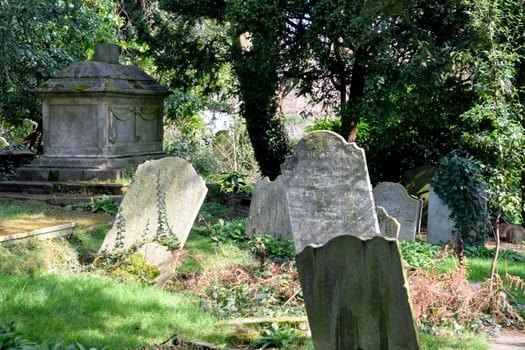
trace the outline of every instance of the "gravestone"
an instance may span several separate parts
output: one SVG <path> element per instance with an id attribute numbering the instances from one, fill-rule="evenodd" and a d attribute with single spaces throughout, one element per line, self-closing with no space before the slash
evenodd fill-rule
<path id="1" fill-rule="evenodd" d="M 246 234 L 250 236 L 256 233 L 262 234 L 271 233 L 281 237 L 291 237 L 291 230 L 288 216 L 286 212 L 286 198 L 283 190 L 282 177 L 277 177 L 273 182 L 266 177 L 254 185 L 251 199 L 249 215 L 246 228 Z"/>
<path id="2" fill-rule="evenodd" d="M 100 249 L 99 253 L 106 251 L 110 252 L 116 249 L 128 249 L 132 247 L 140 248 L 145 245 L 142 251 L 145 255 L 146 261 L 152 262 L 161 268 L 161 279 L 167 278 L 163 270 L 169 270 L 171 265 L 166 265 L 165 261 L 172 255 L 167 253 L 172 250 L 177 243 L 181 249 L 184 245 L 207 192 L 207 188 L 203 179 L 197 175 L 191 164 L 182 159 L 175 157 L 167 157 L 162 159 L 147 161 L 139 166 L 136 172 L 131 185 L 122 202 L 113 227 L 108 233 Z M 158 259 L 159 254 L 165 258 Z"/>
<path id="3" fill-rule="evenodd" d="M 348 143 L 337 134 L 325 131 L 309 133 L 297 144 L 292 155 L 281 166 L 283 187 L 285 194 L 291 228 L 296 250 L 296 260 L 314 345 L 317 350 L 350 350 L 419 349 L 418 341 L 397 240 L 380 235 L 364 151 L 353 143 Z"/>
<path id="4" fill-rule="evenodd" d="M 455 225 L 454 221 L 449 218 L 451 213 L 450 209 L 435 192 L 431 186 L 429 194 L 428 214 L 427 223 L 427 242 L 432 244 L 439 243 L 446 243 L 454 239 L 453 234 L 453 229 Z"/>
<path id="5" fill-rule="evenodd" d="M 376 212 L 378 219 L 379 226 L 381 234 L 387 237 L 398 239 L 400 229 L 400 225 L 398 221 L 394 217 L 390 216 L 384 208 L 376 206 Z"/>
<path id="6" fill-rule="evenodd" d="M 409 195 L 405 188 L 401 184 L 392 182 L 382 182 L 377 185 L 373 191 L 374 200 L 376 205 L 384 208 L 390 216 L 396 218 L 400 225 L 399 240 L 415 240 L 416 233 L 420 230 L 422 208 L 423 204 L 422 200 Z"/>
<path id="7" fill-rule="evenodd" d="M 287 202 L 289 218 L 296 251 L 300 252 L 308 244 L 322 245 L 335 236 L 342 234 L 353 234 L 366 239 L 380 234 L 364 152 L 354 143 L 347 143 L 335 133 L 324 131 L 311 133 L 302 139 L 295 149 L 293 155 L 284 162 L 281 167 L 284 188 Z"/>

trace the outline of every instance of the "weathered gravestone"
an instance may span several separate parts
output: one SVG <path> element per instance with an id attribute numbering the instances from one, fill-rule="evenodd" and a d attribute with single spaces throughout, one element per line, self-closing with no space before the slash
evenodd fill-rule
<path id="1" fill-rule="evenodd" d="M 267 176 L 256 184 L 253 189 L 248 220 L 246 228 L 246 234 L 251 235 L 258 233 L 262 234 L 267 233 L 272 233 L 282 237 L 291 237 L 291 230 L 288 216 L 286 210 L 286 198 L 283 190 L 282 177 L 277 177 L 274 181 L 270 181 Z"/>
<path id="2" fill-rule="evenodd" d="M 454 239 L 453 230 L 455 225 L 454 221 L 449 218 L 451 213 L 450 209 L 435 192 L 431 186 L 429 194 L 428 214 L 427 223 L 427 242 L 432 244 L 439 243 L 445 243 Z"/>
<path id="3" fill-rule="evenodd" d="M 348 350 L 419 349 L 418 341 L 397 240 L 380 235 L 365 158 L 364 151 L 353 143 L 349 144 L 336 133 L 322 131 L 310 133 L 298 143 L 292 156 L 287 159 L 281 168 L 291 228 L 297 253 L 296 259 L 314 345 L 317 350 Z"/>
<path id="4" fill-rule="evenodd" d="M 387 211 L 383 208 L 379 206 L 376 206 L 376 214 L 377 214 L 380 231 L 381 234 L 387 237 L 398 239 L 399 236 L 400 226 L 399 222 L 392 216 L 388 215 Z"/>
<path id="5" fill-rule="evenodd" d="M 376 205 L 384 208 L 390 216 L 392 216 L 397 219 L 400 225 L 399 240 L 415 240 L 416 234 L 420 229 L 422 207 L 423 203 L 422 200 L 409 195 L 405 188 L 401 184 L 392 182 L 381 182 L 373 189 L 373 194 Z"/>
<path id="6" fill-rule="evenodd" d="M 170 262 L 171 250 L 183 247 L 196 217 L 204 200 L 207 190 L 204 180 L 197 175 L 191 164 L 182 159 L 174 157 L 168 157 L 158 160 L 148 161 L 140 165 L 135 173 L 133 181 L 120 206 L 114 225 L 107 235 L 100 249 L 99 253 L 112 251 L 116 249 L 128 249 L 134 246 L 143 254 L 147 262 L 159 267 L 161 274 L 156 281 L 160 284 L 166 280 L 173 271 L 173 267 Z"/>

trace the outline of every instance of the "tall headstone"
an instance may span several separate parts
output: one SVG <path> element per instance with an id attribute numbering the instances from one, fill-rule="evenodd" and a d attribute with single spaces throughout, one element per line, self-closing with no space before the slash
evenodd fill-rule
<path id="1" fill-rule="evenodd" d="M 313 132 L 304 137 L 296 147 L 292 156 L 287 159 L 281 166 L 284 188 L 287 202 L 290 224 L 293 235 L 296 251 L 300 252 L 308 244 L 323 245 L 335 236 L 343 234 L 351 234 L 365 238 L 369 238 L 380 234 L 364 152 L 354 143 L 347 144 L 341 137 L 334 133 L 326 131 Z"/>
<path id="2" fill-rule="evenodd" d="M 195 219 L 204 200 L 207 190 L 206 184 L 187 161 L 176 157 L 168 157 L 158 160 L 147 161 L 139 166 L 134 176 L 133 181 L 120 206 L 114 225 L 105 238 L 99 252 L 136 247 L 144 254 L 147 261 L 161 268 L 160 280 L 164 279 L 172 266 L 167 262 L 171 256 L 170 251 L 177 242 L 181 249 L 186 241 Z"/>
<path id="3" fill-rule="evenodd" d="M 296 259 L 314 345 L 317 350 L 350 350 L 419 349 L 418 341 L 397 240 L 380 234 L 364 152 L 353 143 L 348 143 L 340 136 L 331 132 L 321 131 L 308 134 L 296 145 L 293 155 L 281 165 L 282 178 L 292 233 L 297 254 Z"/>
<path id="4" fill-rule="evenodd" d="M 454 239 L 453 234 L 453 230 L 455 225 L 454 221 L 449 218 L 451 213 L 450 209 L 435 192 L 431 186 L 429 194 L 428 214 L 427 225 L 427 242 L 432 244 L 439 243 L 445 243 Z"/>
<path id="5" fill-rule="evenodd" d="M 373 191 L 374 200 L 376 205 L 384 208 L 390 216 L 396 218 L 400 225 L 399 240 L 415 240 L 416 233 L 420 230 L 422 206 L 423 204 L 422 200 L 409 195 L 405 188 L 401 184 L 392 182 L 382 182 L 377 185 Z"/>
<path id="6" fill-rule="evenodd" d="M 254 185 L 253 189 L 249 215 L 246 228 L 247 235 L 271 233 L 281 237 L 291 237 L 291 231 L 289 219 L 286 210 L 286 200 L 283 188 L 282 177 L 277 177 L 273 182 L 266 177 Z"/>

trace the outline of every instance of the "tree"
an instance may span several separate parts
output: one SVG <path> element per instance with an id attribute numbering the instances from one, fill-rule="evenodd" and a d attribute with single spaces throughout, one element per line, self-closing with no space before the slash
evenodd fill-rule
<path id="1" fill-rule="evenodd" d="M 146 7 L 135 3 L 125 3 L 125 12 L 130 15 L 133 30 L 138 36 L 140 40 L 148 44 L 149 48 L 145 54 L 153 56 L 160 75 L 181 96 L 195 96 L 194 92 L 198 89 L 198 96 L 202 101 L 211 96 L 208 102 L 230 97 L 228 93 L 233 88 L 238 92 L 241 102 L 241 112 L 246 122 L 249 135 L 257 161 L 263 174 L 273 179 L 279 174 L 281 163 L 290 149 L 278 111 L 277 91 L 279 84 L 278 69 L 280 65 L 279 58 L 280 27 L 279 2 L 241 1 L 231 1 L 213 0 L 196 2 L 187 0 L 150 2 Z M 203 103 L 198 106 L 194 104 L 192 110 L 182 110 L 173 117 L 180 118 L 189 113 L 205 108 L 217 108 L 209 103 Z M 220 84 L 222 76 L 228 75 L 230 69 L 237 82 L 236 86 Z M 251 32 L 251 48 L 248 50 L 240 45 L 240 37 Z M 228 84 L 233 83 L 228 78 Z"/>
<path id="2" fill-rule="evenodd" d="M 0 63 L 1 76 L 0 83 L 0 122 L 18 126 L 24 118 L 39 120 L 41 115 L 40 105 L 30 91 L 44 80 L 52 76 L 56 71 L 77 60 L 84 60 L 97 42 L 105 42 L 114 41 L 118 22 L 114 14 L 115 6 L 111 0 L 71 0 L 67 1 L 45 0 L 29 0 L 7 1 L 0 1 Z"/>

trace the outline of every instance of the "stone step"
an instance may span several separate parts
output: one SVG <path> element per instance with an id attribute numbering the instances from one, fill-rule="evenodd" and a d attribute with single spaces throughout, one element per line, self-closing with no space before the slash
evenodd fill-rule
<path id="1" fill-rule="evenodd" d="M 127 185 L 115 183 L 84 181 L 52 182 L 48 181 L 6 181 L 0 182 L 0 192 L 35 194 L 66 194 L 89 195 L 121 195 L 125 193 L 127 189 Z"/>

